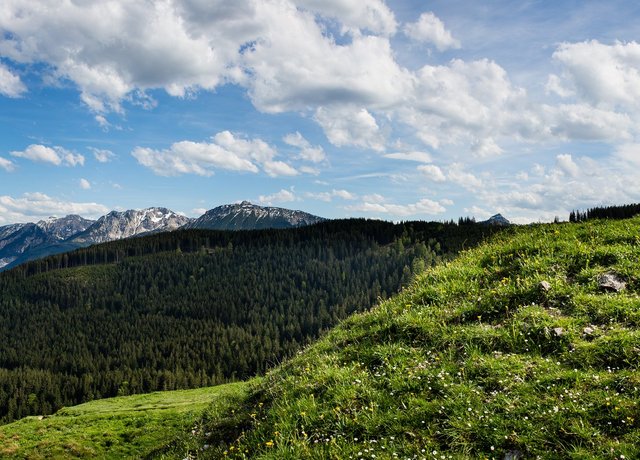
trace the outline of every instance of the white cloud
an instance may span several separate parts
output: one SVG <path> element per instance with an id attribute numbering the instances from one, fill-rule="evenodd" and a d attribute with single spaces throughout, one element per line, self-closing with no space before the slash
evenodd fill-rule
<path id="1" fill-rule="evenodd" d="M 447 179 L 452 182 L 470 191 L 478 191 L 482 188 L 483 184 L 481 180 L 471 173 L 464 170 L 464 165 L 459 163 L 455 163 L 450 166 L 447 175 Z"/>
<path id="2" fill-rule="evenodd" d="M 195 208 L 191 210 L 191 215 L 197 217 L 199 217 L 206 213 L 208 210 L 205 208 Z"/>
<path id="3" fill-rule="evenodd" d="M 73 152 L 67 151 L 63 149 L 58 148 L 58 150 L 64 163 L 69 166 L 75 166 L 79 165 L 83 166 L 85 161 L 85 157 L 80 154 L 74 154 Z"/>
<path id="4" fill-rule="evenodd" d="M 302 148 L 306 148 L 311 147 L 311 144 L 304 138 L 300 132 L 296 131 L 295 133 L 290 133 L 284 136 L 283 141 L 287 144 L 291 146 Z"/>
<path id="5" fill-rule="evenodd" d="M 269 176 L 290 176 L 299 174 L 294 168 L 284 162 L 275 160 L 277 151 L 261 139 L 246 139 L 227 131 L 218 132 L 213 138 L 211 142 L 204 142 L 182 141 L 172 144 L 170 148 L 165 150 L 156 150 L 148 148 L 136 147 L 131 154 L 137 159 L 140 164 L 153 170 L 156 174 L 164 176 L 175 176 L 183 174 L 195 174 L 205 176 L 211 176 L 216 169 L 257 173 L 260 165 Z"/>
<path id="6" fill-rule="evenodd" d="M 505 70 L 494 62 L 487 60 L 467 62 L 455 58 L 447 65 L 434 66 L 425 65 L 415 73 L 415 84 L 408 101 L 394 109 L 393 113 L 399 121 L 413 129 L 417 137 L 426 145 L 438 149 L 445 145 L 476 144 L 481 148 L 483 142 L 495 152 L 496 139 L 502 136 L 527 139 L 540 137 L 544 132 L 544 124 L 539 113 L 540 109 L 529 107 L 525 91 L 512 85 Z M 478 139 L 483 140 L 478 145 Z"/>
<path id="7" fill-rule="evenodd" d="M 363 201 L 378 204 L 383 203 L 388 200 L 382 195 L 377 193 L 366 195 L 363 197 Z"/>
<path id="8" fill-rule="evenodd" d="M 4 158 L 0 157 L 0 168 L 2 168 L 8 172 L 11 172 L 15 170 L 15 164 L 9 160 Z"/>
<path id="9" fill-rule="evenodd" d="M 11 72 L 6 66 L 0 63 L 0 94 L 8 97 L 15 98 L 19 97 L 28 90 L 22 82 L 20 77 Z"/>
<path id="10" fill-rule="evenodd" d="M 90 149 L 93 153 L 96 160 L 101 163 L 106 163 L 112 161 L 116 156 L 112 151 L 105 149 L 90 148 Z"/>
<path id="11" fill-rule="evenodd" d="M 548 122 L 551 131 L 556 138 L 574 140 L 611 140 L 615 141 L 632 139 L 633 131 L 637 129 L 633 120 L 628 114 L 605 110 L 584 104 L 565 104 L 549 109 L 549 117 Z"/>
<path id="12" fill-rule="evenodd" d="M 457 49 L 461 47 L 460 41 L 456 39 L 452 36 L 451 32 L 446 29 L 442 21 L 431 12 L 422 13 L 417 22 L 406 24 L 404 32 L 408 37 L 416 41 L 425 43 L 432 44 L 440 51 L 444 51 L 448 49 Z"/>
<path id="13" fill-rule="evenodd" d="M 36 192 L 24 194 L 22 197 L 17 198 L 5 195 L 0 197 L 0 223 L 29 222 L 34 222 L 48 217 L 54 215 L 63 216 L 70 214 L 78 214 L 88 218 L 96 218 L 107 213 L 110 210 L 103 205 L 91 202 L 87 203 L 80 203 L 64 201 L 54 198 L 42 193 Z"/>
<path id="14" fill-rule="evenodd" d="M 84 165 L 85 157 L 80 154 L 76 154 L 61 147 L 49 147 L 37 144 L 32 144 L 22 151 L 12 151 L 11 155 L 18 158 L 22 158 L 37 162 L 50 163 L 57 166 L 64 164 L 70 166 Z"/>
<path id="15" fill-rule="evenodd" d="M 331 192 L 324 192 L 312 193 L 308 192 L 304 195 L 309 198 L 327 202 L 331 202 L 335 197 L 339 198 L 343 200 L 355 200 L 357 197 L 351 193 L 344 189 L 340 190 L 333 189 Z"/>
<path id="16" fill-rule="evenodd" d="M 482 158 L 490 157 L 499 155 L 503 153 L 503 149 L 491 138 L 486 138 L 482 139 L 479 139 L 473 142 L 471 146 L 471 150 L 475 156 Z"/>
<path id="17" fill-rule="evenodd" d="M 84 190 L 88 190 L 91 189 L 91 184 L 87 179 L 83 178 L 82 177 L 79 181 L 80 188 Z"/>
<path id="18" fill-rule="evenodd" d="M 296 169 L 282 161 L 266 161 L 263 165 L 263 169 L 268 175 L 272 177 L 287 176 L 294 176 L 300 174 Z"/>
<path id="19" fill-rule="evenodd" d="M 610 110 L 618 108 L 638 112 L 640 105 L 640 43 L 634 42 L 625 43 L 617 42 L 611 45 L 603 44 L 596 40 L 575 43 L 562 43 L 554 53 L 553 58 L 562 65 L 564 81 L 558 83 L 563 87 L 574 88 L 576 93 L 594 106 Z"/>
<path id="20" fill-rule="evenodd" d="M 260 195 L 258 199 L 260 203 L 271 205 L 277 203 L 293 202 L 297 199 L 293 191 L 282 189 L 280 191 L 270 195 Z"/>
<path id="21" fill-rule="evenodd" d="M 634 144 L 630 143 L 618 146 L 613 155 L 614 160 L 620 161 L 624 164 L 638 168 L 640 165 L 640 144 Z"/>
<path id="22" fill-rule="evenodd" d="M 297 5 L 309 9 L 326 17 L 339 20 L 347 30 L 364 29 L 385 35 L 394 35 L 397 26 L 394 14 L 382 0 L 294 0 Z"/>
<path id="23" fill-rule="evenodd" d="M 94 118 L 99 125 L 105 130 L 111 126 L 111 125 L 105 116 L 97 114 Z"/>
<path id="24" fill-rule="evenodd" d="M 174 176 L 190 173 L 205 176 L 213 175 L 213 170 L 217 168 L 236 171 L 258 172 L 258 168 L 250 160 L 238 157 L 235 153 L 229 151 L 216 144 L 210 143 L 198 143 L 190 141 L 183 141 L 172 144 L 169 149 L 160 151 L 147 148 L 137 147 L 131 153 L 140 164 L 151 169 L 157 174 L 163 176 Z"/>
<path id="25" fill-rule="evenodd" d="M 305 161 L 313 163 L 320 163 L 326 161 L 327 159 L 324 149 L 320 146 L 313 146 L 297 131 L 294 133 L 287 134 L 283 139 L 285 143 L 291 146 L 301 148 L 296 158 Z"/>
<path id="26" fill-rule="evenodd" d="M 578 166 L 573 160 L 571 154 L 561 154 L 556 156 L 556 161 L 557 165 L 562 172 L 567 175 L 574 178 L 578 176 L 580 172 L 580 168 Z"/>
<path id="27" fill-rule="evenodd" d="M 299 169 L 300 172 L 306 174 L 318 176 L 321 172 L 319 169 L 313 167 L 307 166 L 301 166 Z"/>
<path id="28" fill-rule="evenodd" d="M 331 191 L 332 195 L 332 196 L 342 198 L 340 199 L 349 200 L 353 200 L 357 198 L 351 193 L 346 190 L 342 189 L 343 190 L 335 190 L 335 189 Z"/>
<path id="29" fill-rule="evenodd" d="M 441 204 L 432 200 L 424 198 L 413 204 L 401 205 L 388 203 L 385 198 L 379 195 L 375 195 L 371 197 L 363 197 L 362 203 L 346 207 L 347 210 L 371 213 L 388 214 L 397 217 L 401 217 L 423 215 L 434 215 L 443 213 L 447 210 Z M 366 198 L 373 198 L 370 201 Z"/>
<path id="30" fill-rule="evenodd" d="M 322 106 L 316 111 L 315 119 L 323 128 L 327 137 L 331 143 L 339 147 L 346 146 L 354 146 L 362 148 L 369 148 L 378 151 L 384 150 L 384 138 L 380 132 L 376 119 L 365 108 L 348 107 L 344 106 L 328 108 Z"/>
<path id="31" fill-rule="evenodd" d="M 435 165 L 420 165 L 417 169 L 422 173 L 430 180 L 434 182 L 443 182 L 447 179 L 439 167 Z"/>
<path id="32" fill-rule="evenodd" d="M 286 111 L 308 111 L 320 106 L 344 105 L 365 106 L 373 109 L 397 104 L 411 88 L 411 74 L 396 63 L 388 38 L 356 33 L 348 43 L 338 44 L 317 24 L 313 15 L 284 7 L 277 11 L 265 8 L 261 10 L 267 23 L 271 25 L 268 34 L 243 55 L 243 63 L 250 71 L 246 82 L 252 102 L 259 110 L 272 113 Z"/>
<path id="33" fill-rule="evenodd" d="M 50 163 L 55 165 L 59 165 L 63 162 L 57 152 L 52 148 L 36 144 L 31 144 L 23 151 L 12 151 L 10 155 L 20 158 L 24 158 L 33 161 Z"/>
<path id="34" fill-rule="evenodd" d="M 388 153 L 383 156 L 387 158 L 400 160 L 420 162 L 423 163 L 431 163 L 432 159 L 430 154 L 426 152 L 415 151 L 413 152 L 406 152 Z"/>
<path id="35" fill-rule="evenodd" d="M 563 81 L 558 75 L 552 74 L 549 75 L 545 89 L 548 94 L 552 93 L 557 95 L 563 98 L 567 98 L 576 94 L 574 91 L 570 89 L 565 87 Z"/>

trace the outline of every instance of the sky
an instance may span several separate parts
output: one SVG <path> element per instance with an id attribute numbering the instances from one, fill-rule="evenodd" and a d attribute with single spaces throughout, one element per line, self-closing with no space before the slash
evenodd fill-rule
<path id="1" fill-rule="evenodd" d="M 241 201 L 302 210 L 328 218 L 359 216 L 392 220 L 446 220 L 470 215 L 481 221 L 498 212 L 517 223 L 567 219 L 570 210 L 640 201 L 640 3 L 629 0 L 503 0 L 481 1 L 439 0 L 104 0 L 3 0 L 0 17 L 0 225 L 74 213 L 93 219 L 110 211 L 162 206 L 195 218 L 215 206 Z"/>

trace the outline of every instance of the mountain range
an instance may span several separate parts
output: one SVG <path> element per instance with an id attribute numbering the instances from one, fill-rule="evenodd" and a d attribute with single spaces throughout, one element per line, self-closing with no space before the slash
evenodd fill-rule
<path id="1" fill-rule="evenodd" d="M 54 217 L 34 223 L 26 223 L 12 224 L 0 227 L 0 270 L 8 269 L 27 261 L 54 254 L 65 252 L 94 244 L 160 232 L 171 231 L 182 228 L 189 229 L 242 230 L 297 227 L 321 222 L 325 219 L 304 212 L 274 207 L 263 207 L 244 201 L 238 204 L 223 205 L 210 210 L 197 219 L 188 218 L 168 209 L 160 207 L 153 207 L 140 210 L 112 211 L 94 221 L 75 215 L 58 218 Z"/>

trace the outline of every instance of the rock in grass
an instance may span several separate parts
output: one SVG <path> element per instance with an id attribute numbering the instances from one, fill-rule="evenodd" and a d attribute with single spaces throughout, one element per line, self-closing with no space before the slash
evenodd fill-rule
<path id="1" fill-rule="evenodd" d="M 599 288 L 606 291 L 615 292 L 619 292 L 625 289 L 626 283 L 617 275 L 613 273 L 604 273 L 598 276 L 598 284 Z"/>
<path id="2" fill-rule="evenodd" d="M 558 337 L 564 335 L 564 329 L 561 327 L 555 327 L 553 330 L 554 334 Z"/>
<path id="3" fill-rule="evenodd" d="M 539 289 L 544 292 L 548 292 L 551 288 L 551 284 L 547 281 L 541 281 L 538 286 L 539 286 Z"/>

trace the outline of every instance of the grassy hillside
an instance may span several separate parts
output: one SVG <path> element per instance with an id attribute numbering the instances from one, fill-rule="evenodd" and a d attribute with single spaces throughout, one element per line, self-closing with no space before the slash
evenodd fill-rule
<path id="1" fill-rule="evenodd" d="M 295 358 L 269 373 L 264 380 L 254 383 L 246 402 L 208 422 L 199 444 L 212 447 L 193 451 L 194 458 L 334 459 L 385 458 L 607 458 L 640 458 L 640 329 L 640 218 L 619 221 L 525 227 L 496 236 L 491 243 L 463 254 L 453 262 L 425 271 L 410 288 L 366 313 L 353 316 Z M 604 273 L 614 273 L 627 283 L 623 292 L 609 292 L 599 286 L 598 277 Z M 167 449 L 165 458 L 174 458 L 179 452 Z"/>
<path id="2" fill-rule="evenodd" d="M 29 417 L 7 425 L 0 426 L 0 458 L 31 459 L 72 458 L 111 458 L 115 459 L 144 457 L 174 438 L 178 438 L 196 427 L 205 410 L 217 411 L 225 409 L 244 396 L 245 383 L 237 383 L 208 388 L 162 392 L 100 400 L 61 410 L 54 415 L 46 417 Z"/>

